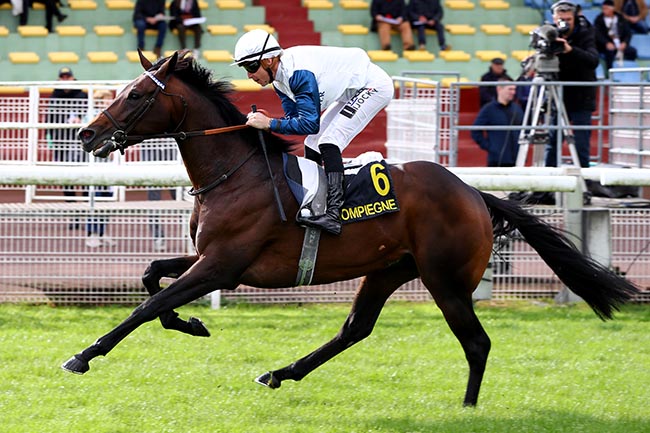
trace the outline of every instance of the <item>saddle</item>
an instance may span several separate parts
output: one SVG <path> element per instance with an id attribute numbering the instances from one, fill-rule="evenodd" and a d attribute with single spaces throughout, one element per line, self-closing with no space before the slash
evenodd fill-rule
<path id="1" fill-rule="evenodd" d="M 341 209 L 342 224 L 347 224 L 377 217 L 386 214 L 399 211 L 399 205 L 395 195 L 388 165 L 383 159 L 382 155 L 377 152 L 367 152 L 347 162 L 344 167 L 345 171 L 345 190 L 344 203 Z M 327 180 L 323 168 L 312 161 L 289 154 L 284 154 L 284 174 L 288 184 L 295 198 L 299 204 L 299 214 L 306 215 L 321 215 L 325 213 L 327 193 Z"/>

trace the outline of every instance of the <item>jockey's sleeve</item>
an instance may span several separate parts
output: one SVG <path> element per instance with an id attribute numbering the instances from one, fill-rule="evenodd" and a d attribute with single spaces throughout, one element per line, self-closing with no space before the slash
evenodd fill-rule
<path id="1" fill-rule="evenodd" d="M 278 133 L 292 135 L 309 135 L 318 133 L 320 125 L 320 102 L 318 84 L 314 75 L 311 71 L 299 70 L 294 72 L 289 81 L 289 86 L 293 93 L 293 99 L 276 88 L 274 89 L 280 98 L 283 109 L 285 113 L 285 117 L 281 119 L 272 119 L 270 123 L 270 130 Z"/>

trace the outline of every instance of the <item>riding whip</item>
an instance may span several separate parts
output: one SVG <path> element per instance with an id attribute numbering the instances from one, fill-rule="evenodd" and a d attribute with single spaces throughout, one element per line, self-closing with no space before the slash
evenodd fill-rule
<path id="1" fill-rule="evenodd" d="M 269 173 L 272 182 L 274 194 L 280 215 L 281 221 L 286 222 L 287 221 L 279 193 L 270 164 L 268 157 L 266 146 L 262 131 L 258 129 L 258 135 L 264 155 Z M 255 104 L 251 105 L 251 109 L 253 113 L 257 112 L 257 108 Z"/>

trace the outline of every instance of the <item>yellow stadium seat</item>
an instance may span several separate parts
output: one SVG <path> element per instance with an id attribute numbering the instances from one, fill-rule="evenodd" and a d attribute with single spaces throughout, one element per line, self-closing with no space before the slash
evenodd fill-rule
<path id="1" fill-rule="evenodd" d="M 226 62 L 230 63 L 233 62 L 233 55 L 229 51 L 225 50 L 204 50 L 202 55 L 205 60 L 209 62 Z"/>
<path id="2" fill-rule="evenodd" d="M 491 10 L 505 10 L 510 8 L 510 4 L 508 2 L 501 0 L 480 0 L 480 4 L 484 9 Z"/>
<path id="3" fill-rule="evenodd" d="M 324 10 L 333 9 L 333 4 L 331 1 L 327 0 L 304 0 L 303 5 L 305 7 L 309 9 L 317 9 Z"/>
<path id="4" fill-rule="evenodd" d="M 455 35 L 472 35 L 476 33 L 476 29 L 470 25 L 464 24 L 445 24 L 445 28 L 448 33 Z"/>
<path id="5" fill-rule="evenodd" d="M 50 62 L 55 63 L 62 63 L 69 64 L 78 63 L 80 57 L 74 52 L 49 52 L 48 55 Z"/>
<path id="6" fill-rule="evenodd" d="M 95 51 L 93 52 L 88 52 L 87 55 L 88 60 L 92 63 L 117 63 L 118 59 L 117 54 L 111 51 Z"/>
<path id="7" fill-rule="evenodd" d="M 56 33 L 61 36 L 86 36 L 86 30 L 83 26 L 74 25 L 64 26 L 60 25 L 56 27 Z"/>
<path id="8" fill-rule="evenodd" d="M 126 54 L 127 60 L 132 63 L 139 63 L 140 59 L 137 51 L 133 50 L 135 51 L 127 51 Z M 150 51 L 143 51 L 143 54 L 149 61 L 154 62 L 157 60 L 157 56 L 152 51 L 148 50 Z"/>
<path id="9" fill-rule="evenodd" d="M 482 24 L 480 27 L 482 31 L 488 35 L 510 35 L 512 32 L 512 28 L 508 27 L 501 24 Z"/>
<path id="10" fill-rule="evenodd" d="M 8 54 L 10 62 L 16 64 L 34 64 L 40 62 L 40 57 L 34 52 L 9 52 Z"/>
<path id="11" fill-rule="evenodd" d="M 231 83 L 236 91 L 258 91 L 264 88 L 253 81 L 249 79 L 240 79 L 238 80 L 231 80 Z"/>
<path id="12" fill-rule="evenodd" d="M 245 3 L 239 0 L 216 0 L 216 4 L 219 9 L 237 10 L 241 9 L 245 9 L 246 5 Z"/>
<path id="13" fill-rule="evenodd" d="M 99 36 L 122 36 L 125 32 L 124 28 L 118 25 L 97 25 L 93 27 L 94 32 Z"/>
<path id="14" fill-rule="evenodd" d="M 340 33 L 347 35 L 367 35 L 369 32 L 369 28 L 363 25 L 359 24 L 341 24 L 337 26 Z"/>
<path id="15" fill-rule="evenodd" d="M 518 24 L 515 26 L 515 30 L 520 33 L 526 35 L 528 35 L 540 25 L 534 24 Z"/>
<path id="16" fill-rule="evenodd" d="M 2 25 L 1 27 L 0 25 L 0 37 L 5 37 L 9 35 L 9 30 L 7 27 Z"/>
<path id="17" fill-rule="evenodd" d="M 475 52 L 475 56 L 481 60 L 484 61 L 490 61 L 495 58 L 501 58 L 505 60 L 509 57 L 504 53 L 498 50 L 479 50 Z"/>
<path id="18" fill-rule="evenodd" d="M 457 79 L 453 77 L 445 77 L 440 80 L 440 82 L 441 86 L 446 88 L 450 87 L 451 83 L 457 83 L 455 82 L 465 83 L 470 81 L 465 77 L 459 77 L 459 79 Z M 467 86 L 465 86 L 461 85 L 460 88 L 471 88 L 475 86 L 465 85 Z"/>
<path id="19" fill-rule="evenodd" d="M 9 3 L 6 3 L 0 4 L 0 10 L 11 10 L 12 8 L 12 4 L 8 2 Z"/>
<path id="20" fill-rule="evenodd" d="M 340 0 L 339 5 L 344 9 L 369 9 L 370 4 L 366 1 L 362 0 Z"/>
<path id="21" fill-rule="evenodd" d="M 369 50 L 367 52 L 371 60 L 377 62 L 392 62 L 398 60 L 398 56 L 395 52 L 386 50 Z"/>
<path id="22" fill-rule="evenodd" d="M 456 10 L 471 10 L 475 8 L 475 4 L 472 2 L 468 0 L 446 0 L 445 3 L 445 7 L 449 9 Z"/>
<path id="23" fill-rule="evenodd" d="M 96 10 L 97 8 L 97 4 L 95 1 L 91 0 L 69 0 L 69 5 L 72 11 L 73 10 Z"/>
<path id="24" fill-rule="evenodd" d="M 412 62 L 420 62 L 433 61 L 435 58 L 434 54 L 427 51 L 422 51 L 408 50 L 403 52 L 403 57 L 408 60 Z"/>
<path id="25" fill-rule="evenodd" d="M 33 3 L 32 6 L 33 9 L 36 10 L 44 10 L 45 8 L 45 7 L 44 3 Z"/>
<path id="26" fill-rule="evenodd" d="M 215 24 L 207 26 L 207 31 L 212 35 L 236 35 L 238 31 L 236 27 L 232 25 L 226 24 Z"/>
<path id="27" fill-rule="evenodd" d="M 271 34 L 273 34 L 276 32 L 275 28 L 267 24 L 245 24 L 243 27 L 244 31 L 247 32 L 256 29 L 262 29 L 266 31 Z"/>
<path id="28" fill-rule="evenodd" d="M 209 8 L 209 4 L 207 1 L 203 0 L 199 0 L 198 3 L 199 8 L 202 10 L 208 9 Z"/>
<path id="29" fill-rule="evenodd" d="M 145 30 L 145 36 L 156 36 L 158 32 L 157 29 L 152 29 L 148 28 L 146 29 Z M 137 30 L 134 26 L 132 29 L 132 32 L 134 35 L 137 34 Z"/>
<path id="30" fill-rule="evenodd" d="M 28 92 L 28 88 L 21 86 L 0 86 L 0 94 L 7 95 L 21 95 Z"/>
<path id="31" fill-rule="evenodd" d="M 133 10 L 135 6 L 134 2 L 130 0 L 105 0 L 106 7 L 109 9 L 114 10 Z"/>
<path id="32" fill-rule="evenodd" d="M 44 37 L 48 35 L 47 29 L 43 26 L 37 26 L 28 25 L 24 26 L 18 26 L 17 30 L 20 35 L 24 37 Z"/>
<path id="33" fill-rule="evenodd" d="M 515 50 L 511 51 L 511 56 L 515 59 L 519 61 L 522 61 L 527 58 L 534 54 L 536 52 L 533 50 Z"/>
<path id="34" fill-rule="evenodd" d="M 448 51 L 441 51 L 439 54 L 441 58 L 448 62 L 466 62 L 470 60 L 471 56 L 470 54 L 460 50 L 452 50 Z"/>

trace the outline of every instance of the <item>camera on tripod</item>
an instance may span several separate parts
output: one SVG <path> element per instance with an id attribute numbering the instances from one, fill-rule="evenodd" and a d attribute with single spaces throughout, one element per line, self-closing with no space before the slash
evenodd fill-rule
<path id="1" fill-rule="evenodd" d="M 550 24 L 545 24 L 530 32 L 530 47 L 534 49 L 535 53 L 521 64 L 525 74 L 532 68 L 537 74 L 554 74 L 559 72 L 559 60 L 555 54 L 564 52 L 564 42 L 556 40 L 560 37 L 563 37 L 569 33 L 570 29 L 569 25 L 564 20 L 559 20 L 556 25 Z"/>

